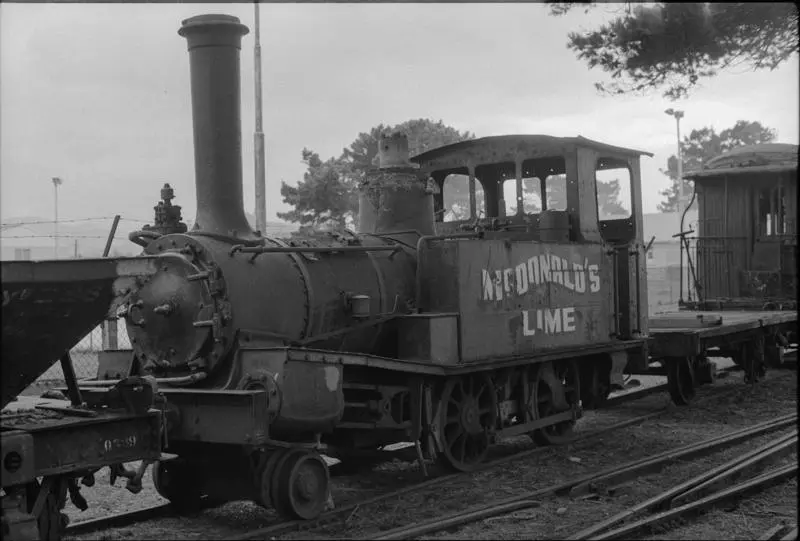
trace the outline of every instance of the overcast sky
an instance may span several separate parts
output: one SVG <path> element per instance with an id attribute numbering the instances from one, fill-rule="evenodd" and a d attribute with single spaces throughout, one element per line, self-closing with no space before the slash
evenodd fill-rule
<path id="1" fill-rule="evenodd" d="M 655 158 L 643 158 L 644 211 L 653 213 L 668 180 L 659 171 L 676 146 L 675 121 L 662 112 L 669 106 L 684 109 L 683 132 L 709 125 L 721 131 L 740 119 L 759 121 L 777 130 L 779 142 L 798 143 L 798 57 L 773 72 L 735 71 L 706 82 L 686 100 L 671 104 L 656 92 L 650 97 L 605 97 L 597 94 L 592 83 L 605 77 L 600 71 L 590 71 L 566 46 L 569 31 L 595 28 L 621 8 L 607 5 L 584 15 L 581 9 L 564 17 L 551 17 L 542 4 L 460 4 L 419 5 L 269 4 L 261 7 L 268 220 L 285 208 L 279 194 L 280 180 L 296 183 L 305 171 L 300 156 L 304 146 L 326 158 L 337 155 L 361 133 L 380 123 L 394 124 L 413 118 L 431 118 L 481 136 L 515 133 L 538 133 L 561 136 L 578 135 L 653 152 Z M 2 222 L 21 216 L 53 217 L 53 175 L 65 179 L 59 193 L 59 218 L 70 219 L 114 215 L 151 221 L 162 183 L 171 182 L 187 219 L 195 218 L 194 181 L 188 58 L 185 40 L 176 34 L 182 19 L 202 13 L 229 13 L 253 28 L 253 7 L 249 4 L 4 4 L 0 8 L 0 193 Z M 242 97 L 245 207 L 253 212 L 253 33 L 244 38 L 242 53 Z"/>

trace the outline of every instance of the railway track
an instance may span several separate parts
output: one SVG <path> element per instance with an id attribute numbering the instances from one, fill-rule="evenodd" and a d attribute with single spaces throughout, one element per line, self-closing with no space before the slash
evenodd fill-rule
<path id="1" fill-rule="evenodd" d="M 269 537 L 292 531 L 303 531 L 312 529 L 350 517 L 361 508 L 411 492 L 446 483 L 465 475 L 460 473 L 451 473 L 428 479 L 342 507 L 327 512 L 314 521 L 297 520 L 280 522 L 233 538 L 241 541 Z M 143 509 L 115 514 L 70 524 L 63 533 L 68 536 L 83 535 L 99 531 L 127 526 L 141 522 L 178 516 L 168 502 Z M 673 406 L 669 405 L 651 412 L 602 428 L 578 433 L 572 443 L 588 440 L 625 427 L 641 423 L 672 410 Z M 667 390 L 666 383 L 620 393 L 607 399 L 606 408 L 641 399 L 646 396 Z M 553 447 L 535 447 L 485 462 L 477 471 L 487 470 L 505 463 L 542 453 Z M 700 403 L 729 394 L 734 394 L 741 389 L 710 388 L 695 402 Z M 720 371 L 725 372 L 737 370 L 736 366 Z"/>
<path id="2" fill-rule="evenodd" d="M 788 525 L 780 524 L 765 532 L 762 536 L 758 538 L 758 541 L 797 541 L 798 537 L 798 525 Z"/>
<path id="3" fill-rule="evenodd" d="M 657 472 L 677 460 L 705 456 L 721 448 L 746 441 L 770 432 L 794 426 L 799 418 L 796 413 L 783 417 L 644 459 L 634 461 L 538 490 L 526 492 L 493 504 L 477 506 L 464 511 L 384 532 L 380 535 L 367 537 L 376 540 L 391 540 L 408 539 L 437 532 L 483 519 L 538 505 L 541 498 L 563 495 L 579 497 L 591 491 L 608 490 L 643 476 Z M 753 466 L 755 459 L 773 458 L 797 443 L 797 430 L 767 445 L 689 481 L 661 495 L 592 527 L 577 533 L 568 539 L 615 539 L 638 532 L 659 523 L 674 519 L 684 514 L 711 506 L 720 501 L 795 475 L 797 471 L 797 462 L 771 471 L 741 484 L 715 493 L 692 502 L 600 535 L 594 535 L 641 511 L 655 508 L 660 504 L 687 495 L 691 489 L 708 489 L 710 483 L 721 481 L 721 477 L 732 469 Z"/>
<path id="4" fill-rule="evenodd" d="M 158 505 L 134 511 L 125 512 L 73 523 L 66 528 L 65 536 L 82 535 L 112 528 L 122 527 L 144 521 L 177 516 L 168 502 Z M 353 512 L 360 506 L 368 505 L 415 490 L 420 489 L 458 477 L 460 474 L 455 473 L 433 478 L 348 506 L 332 510 L 317 521 L 328 521 Z M 636 400 L 652 394 L 666 390 L 666 383 L 622 393 L 609 399 L 607 405 L 609 407 Z M 601 435 L 610 431 L 641 422 L 660 414 L 670 408 L 666 408 L 610 426 L 606 428 L 579 434 L 575 441 L 580 441 Z M 259 537 L 263 531 L 265 535 L 271 535 L 299 528 L 309 523 L 305 521 L 289 521 L 270 526 L 247 535 L 240 539 L 253 539 Z M 535 448 L 512 454 L 484 464 L 481 469 L 487 469 L 500 464 L 528 456 L 543 451 L 548 448 Z"/>

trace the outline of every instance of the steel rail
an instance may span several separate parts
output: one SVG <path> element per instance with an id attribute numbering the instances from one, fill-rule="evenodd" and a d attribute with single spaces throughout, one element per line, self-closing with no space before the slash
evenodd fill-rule
<path id="1" fill-rule="evenodd" d="M 167 503 L 132 511 L 126 512 L 96 518 L 69 524 L 63 532 L 67 535 L 79 535 L 93 532 L 105 529 L 126 526 L 140 521 L 169 516 L 171 509 L 171 505 Z"/>
<path id="2" fill-rule="evenodd" d="M 751 465 L 776 455 L 792 446 L 797 444 L 798 431 L 795 430 L 791 433 L 780 437 L 754 450 L 677 485 L 626 510 L 596 524 L 584 529 L 565 538 L 570 541 L 585 540 L 641 512 L 654 510 L 665 506 L 678 507 L 676 503 L 682 501 L 684 505 L 689 502 L 681 499 L 686 495 L 690 494 L 710 481 L 715 481 L 725 477 L 725 475 L 743 464 Z"/>
<path id="3" fill-rule="evenodd" d="M 798 537 L 798 527 L 796 526 L 792 529 L 785 535 L 781 538 L 781 541 L 797 541 Z"/>
<path id="4" fill-rule="evenodd" d="M 781 523 L 770 529 L 757 540 L 760 541 L 797 541 L 798 533 L 798 529 L 796 525 L 788 525 Z"/>
<path id="5" fill-rule="evenodd" d="M 681 506 L 720 490 L 723 486 L 733 484 L 731 481 L 739 478 L 756 466 L 760 465 L 764 462 L 773 460 L 782 456 L 798 445 L 798 430 L 773 442 L 773 446 L 764 446 L 763 451 L 755 455 L 751 452 L 743 456 L 754 455 L 747 459 L 742 458 L 729 462 L 729 467 L 704 483 L 675 497 L 668 503 L 668 507 L 673 508 Z"/>
<path id="6" fill-rule="evenodd" d="M 231 540 L 242 541 L 278 535 L 288 531 L 314 528 L 337 519 L 343 515 L 351 516 L 362 507 L 376 503 L 414 491 L 441 484 L 463 477 L 464 473 L 451 473 L 407 486 L 387 493 L 377 495 L 359 502 L 326 512 L 314 521 L 296 520 L 277 523 L 239 536 L 228 538 Z M 569 445 L 594 438 L 614 431 L 623 428 L 643 422 L 672 410 L 673 406 L 669 405 L 653 412 L 622 421 L 606 427 L 579 433 L 570 441 Z M 565 445 L 537 447 L 519 452 L 484 463 L 478 468 L 469 473 L 476 473 L 503 464 L 545 452 L 551 449 L 567 446 Z M 711 398 L 737 392 L 738 389 L 726 389 L 722 392 L 717 392 L 704 397 L 696 402 L 700 403 Z M 629 400 L 639 399 L 638 395 Z"/>
<path id="7" fill-rule="evenodd" d="M 762 489 L 786 478 L 796 476 L 798 469 L 797 461 L 791 464 L 777 468 L 744 482 L 691 503 L 660 513 L 597 536 L 589 538 L 593 541 L 597 541 L 620 538 L 677 518 L 686 514 L 707 509 L 729 498 L 736 496 L 758 489 Z"/>
<path id="8" fill-rule="evenodd" d="M 785 531 L 787 527 L 783 524 L 779 524 L 766 532 L 760 537 L 759 537 L 757 541 L 771 541 L 779 538 L 779 534 Z"/>
<path id="9" fill-rule="evenodd" d="M 772 420 L 675 449 L 623 465 L 601 476 L 595 476 L 585 482 L 577 485 L 569 493 L 572 498 L 594 492 L 605 490 L 639 476 L 644 473 L 653 473 L 659 471 L 668 464 L 682 458 L 704 456 L 722 446 L 731 445 L 787 426 L 797 424 L 798 414 L 794 413 Z"/>
<path id="10" fill-rule="evenodd" d="M 439 484 L 443 484 L 461 477 L 463 473 L 451 473 L 411 485 L 327 512 L 314 521 L 294 520 L 284 521 L 231 538 L 242 541 L 275 535 L 294 530 L 311 529 L 332 521 L 344 515 L 351 516 L 362 507 L 376 503 L 411 492 Z M 67 535 L 79 535 L 94 532 L 109 528 L 120 527 L 146 520 L 172 516 L 170 504 L 166 503 L 143 509 L 72 523 L 64 530 Z M 569 444 L 585 441 L 654 418 L 674 409 L 671 404 L 650 413 L 622 421 L 609 426 L 577 433 L 576 437 Z M 551 449 L 564 446 L 548 446 L 529 449 L 484 463 L 475 472 L 481 471 L 509 462 L 545 452 Z M 692 403 L 699 404 L 715 398 L 738 392 L 741 389 L 713 388 Z M 622 399 L 618 403 L 636 400 L 647 394 L 637 390 L 614 398 Z"/>
<path id="11" fill-rule="evenodd" d="M 359 507 L 375 503 L 416 490 L 458 478 L 461 474 L 451 473 L 402 488 L 398 490 L 376 496 L 357 503 L 329 511 L 314 521 L 296 520 L 283 522 L 262 528 L 235 538 L 243 540 L 258 538 L 263 535 L 272 535 L 293 529 L 325 522 L 356 511 Z M 72 523 L 64 530 L 67 535 L 80 535 L 110 528 L 121 527 L 141 521 L 172 516 L 170 503 L 166 503 L 143 509 Z M 648 414 L 620 422 L 607 427 L 580 433 L 571 443 L 585 440 L 650 419 L 667 411 L 669 407 Z M 558 446 L 529 449 L 482 464 L 478 471 L 496 466 L 503 463 L 541 453 Z"/>
<path id="12" fill-rule="evenodd" d="M 598 473 L 590 474 L 553 486 L 517 495 L 491 505 L 482 505 L 462 512 L 458 512 L 410 526 L 405 526 L 385 532 L 377 537 L 363 537 L 380 540 L 403 539 L 427 534 L 441 530 L 441 524 L 445 521 L 451 525 L 468 523 L 476 520 L 477 513 L 481 512 L 481 517 L 503 514 L 502 506 L 516 501 L 536 499 L 545 496 L 562 494 L 568 492 L 576 487 L 587 485 L 596 479 L 604 479 L 627 474 L 627 470 L 632 469 L 639 471 L 652 471 L 646 466 L 651 466 L 653 461 L 660 458 L 662 462 L 672 461 L 683 456 L 675 452 L 681 449 L 666 452 L 649 459 L 639 460 L 618 466 L 612 467 Z M 741 439 L 741 434 L 747 430 L 750 437 L 754 437 L 768 431 L 792 424 L 797 422 L 797 414 L 791 414 L 783 418 L 758 425 L 759 430 L 748 429 L 737 431 L 724 437 L 714 438 L 703 443 L 709 443 L 716 448 L 720 441 L 737 441 Z M 684 452 L 697 453 L 698 444 L 683 447 Z"/>

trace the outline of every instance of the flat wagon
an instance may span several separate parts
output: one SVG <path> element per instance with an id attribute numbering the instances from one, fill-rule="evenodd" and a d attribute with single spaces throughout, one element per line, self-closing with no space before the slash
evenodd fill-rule
<path id="1" fill-rule="evenodd" d="M 2 413 L 0 417 L 0 442 L 2 458 L 2 524 L 4 540 L 59 540 L 67 518 L 61 511 L 68 497 L 82 511 L 87 505 L 81 494 L 78 481 L 87 486 L 94 485 L 94 473 L 102 467 L 110 466 L 112 480 L 117 477 L 127 478 L 129 491 L 141 491 L 141 479 L 147 465 L 161 457 L 162 417 L 155 407 L 156 389 L 148 378 L 128 377 L 115 386 L 96 393 L 78 388 L 68 350 L 105 318 L 137 283 L 155 272 L 152 259 L 138 258 L 125 260 L 94 260 L 2 262 L 3 307 L 2 312 Z M 32 398 L 17 395 L 59 360 L 65 376 L 69 400 Z M 135 472 L 126 469 L 122 464 L 142 459 L 142 466 Z"/>

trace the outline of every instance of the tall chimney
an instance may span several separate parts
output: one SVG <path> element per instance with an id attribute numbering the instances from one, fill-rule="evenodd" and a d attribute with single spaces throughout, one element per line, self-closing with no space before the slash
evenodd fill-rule
<path id="1" fill-rule="evenodd" d="M 187 39 L 190 56 L 191 85 L 196 181 L 197 215 L 194 228 L 196 232 L 235 237 L 244 240 L 257 238 L 246 219 L 243 204 L 240 93 L 240 64 L 239 53 L 242 37 L 250 31 L 234 16 L 210 14 L 197 16 L 184 20 L 178 34 Z"/>

